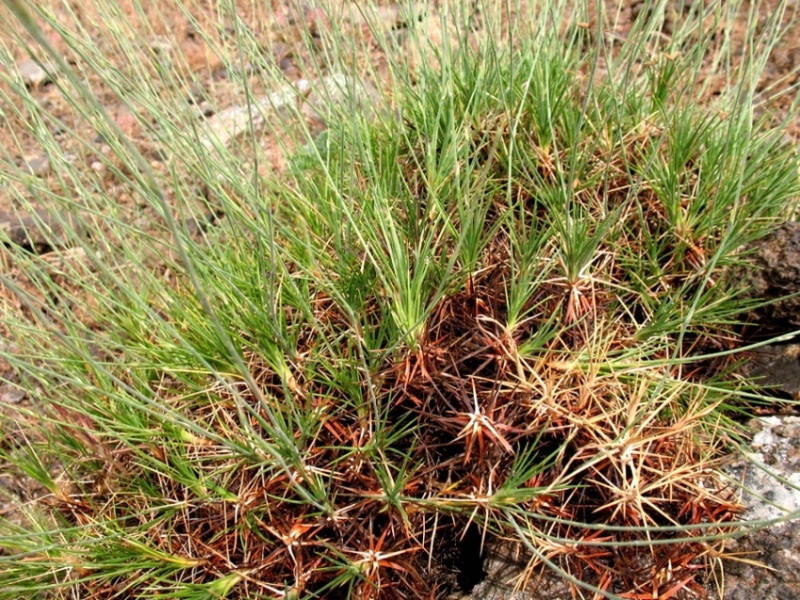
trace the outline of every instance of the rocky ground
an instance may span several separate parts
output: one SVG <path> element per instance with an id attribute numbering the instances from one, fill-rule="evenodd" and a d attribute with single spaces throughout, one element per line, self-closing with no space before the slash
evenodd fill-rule
<path id="1" fill-rule="evenodd" d="M 748 509 L 742 518 L 749 521 L 778 521 L 770 527 L 730 540 L 725 546 L 730 556 L 705 584 L 709 597 L 727 600 L 794 600 L 800 597 L 800 419 L 797 407 L 788 405 L 776 414 L 766 408 L 763 416 L 748 423 L 754 435 L 750 443 L 751 452 L 733 461 L 726 470 L 732 480 L 743 483 L 742 503 Z M 752 311 L 750 317 L 754 324 L 752 335 L 755 346 L 759 339 L 785 335 L 786 343 L 767 344 L 747 352 L 739 369 L 741 375 L 755 378 L 766 391 L 784 399 L 800 399 L 800 344 L 794 343 L 792 334 L 800 330 L 800 222 L 790 220 L 756 246 L 752 261 L 758 268 L 749 275 L 752 297 L 772 301 L 768 305 Z M 571 600 L 574 596 L 568 585 L 544 574 L 534 593 L 516 591 L 515 586 L 525 565 L 517 560 L 514 548 L 492 548 L 483 566 L 488 575 L 462 600 Z M 795 514 L 794 520 L 786 520 L 787 514 Z"/>
<path id="2" fill-rule="evenodd" d="M 142 32 L 142 50 L 158 56 L 161 65 L 190 70 L 192 84 L 179 91 L 194 108 L 198 125 L 219 143 L 231 144 L 250 115 L 245 107 L 243 77 L 270 109 L 252 113 L 256 128 L 262 130 L 263 146 L 274 160 L 262 168 L 264 175 L 280 176 L 282 166 L 278 144 L 265 126 L 263 114 L 278 114 L 281 106 L 299 106 L 311 129 L 324 130 L 326 106 L 313 87 L 336 91 L 344 76 L 333 71 L 312 82 L 304 74 L 309 51 L 302 31 L 326 26 L 319 14 L 298 9 L 296 3 L 273 1 L 274 8 L 261 15 L 257 7 L 238 16 L 262 36 L 261 54 L 244 66 L 244 73 L 234 73 L 211 54 L 194 27 L 179 10 L 168 17 L 171 27 Z M 139 205 L 131 189 L 113 174 L 110 145 L 70 108 L 55 83 L 60 75 L 54 64 L 37 61 L 6 25 L 0 28 L 0 43 L 9 51 L 17 66 L 0 81 L 0 90 L 12 97 L 11 80 L 26 87 L 33 99 L 55 117 L 49 124 L 62 156 L 119 203 L 120 217 L 145 228 L 159 220 L 149 207 Z M 781 599 L 800 598 L 800 529 L 797 523 L 785 523 L 740 539 L 731 546 L 744 560 L 725 563 L 724 595 L 709 581 L 709 597 Z M 70 255 L 51 251 L 70 244 L 68 215 L 27 195 L 23 180 L 0 177 L 0 230 L 9 240 L 54 261 L 68 260 Z M 26 122 L 26 110 L 6 110 L 0 122 L 0 146 L 8 150 L 0 156 L 0 173 L 21 170 L 42 188 L 63 186 L 52 157 L 38 145 Z M 769 297 L 800 293 L 800 224 L 788 223 L 758 251 L 763 276 L 752 284 L 758 294 Z M 800 419 L 794 416 L 765 414 L 753 441 L 754 460 L 779 473 L 786 481 L 800 484 Z M 792 101 L 800 67 L 800 25 L 793 23 L 782 44 L 775 48 L 759 89 L 771 95 L 786 90 L 759 107 L 779 121 Z M 742 373 L 763 377 L 763 381 L 787 397 L 800 396 L 800 344 L 788 343 L 754 349 Z M 171 159 L 148 134 L 139 115 L 97 79 L 87 78 L 109 115 L 151 163 L 155 173 L 167 174 Z M 473 590 L 471 598 L 571 598 L 570 591 L 554 582 L 543 581 L 534 597 L 513 592 L 506 584 L 515 574 L 513 559 L 487 560 L 488 578 Z M 731 469 L 732 476 L 742 477 L 764 497 L 745 497 L 752 518 L 774 518 L 768 500 L 800 510 L 800 494 L 789 486 L 782 487 L 744 463 Z M 754 320 L 771 336 L 800 328 L 800 300 L 794 299 L 755 313 Z M 639 0 L 606 1 L 607 35 L 624 37 L 644 4 Z M 381 9 L 387 32 L 397 40 L 396 52 L 412 52 L 402 44 L 409 13 L 388 2 Z M 12 372 L 0 363 L 0 403 L 7 411 L 26 404 L 26 392 L 15 387 Z M 3 472 L 0 464 L 0 487 L 23 499 L 34 497 L 39 491 Z M 667 37 L 693 3 L 673 1 L 668 3 L 663 33 Z M 263 89 L 258 71 L 266 65 L 284 72 L 286 85 L 277 89 Z M 724 82 L 710 66 L 707 72 L 707 101 L 711 102 Z M 414 18 L 438 19 L 435 1 L 414 5 Z M 88 29 L 102 38 L 100 26 L 88 2 L 81 16 Z M 773 15 L 777 1 L 762 2 L 757 20 L 761 27 Z M 217 216 L 211 209 L 202 219 L 194 217 L 187 225 L 198 230 L 212 225 Z M 364 35 L 365 24 L 354 15 L 347 24 L 357 36 Z M 161 23 L 170 2 L 153 2 L 153 11 L 161 11 L 153 23 Z M 800 120 L 789 123 L 787 135 L 794 140 L 800 139 Z M 68 51 L 54 31 L 47 31 L 48 39 L 67 56 Z M 369 106 L 372 88 L 365 78 L 363 85 L 363 107 Z M 0 246 L 0 272 L 12 270 Z M 376 73 L 387 58 L 375 50 Z M 211 10 L 200 17 L 204 24 L 218 18 Z M 0 22 L 11 23 L 10 16 L 0 8 Z M 33 201 L 33 209 L 22 208 L 21 198 Z M 56 12 L 65 10 L 61 3 L 51 2 Z M 68 123 L 73 132 L 63 131 L 60 124 Z M 744 36 L 744 17 L 737 36 Z M 772 570 L 753 565 L 760 560 Z"/>
<path id="3" fill-rule="evenodd" d="M 764 529 L 729 541 L 725 547 L 733 558 L 723 561 L 722 567 L 705 583 L 709 598 L 720 598 L 726 600 L 794 600 L 800 597 L 800 520 L 784 521 Z M 748 509 L 743 518 L 754 521 L 783 519 L 788 511 L 800 513 L 800 418 L 793 416 L 771 416 L 753 422 L 752 454 L 731 465 L 727 471 L 735 481 L 743 481 L 750 492 L 743 495 L 743 503 Z M 517 561 L 508 548 L 494 549 L 483 565 L 488 576 L 461 600 L 571 600 L 575 597 L 567 584 L 544 574 L 532 593 L 516 591 L 515 586 L 525 565 Z M 776 481 L 775 474 L 787 482 L 782 485 Z"/>

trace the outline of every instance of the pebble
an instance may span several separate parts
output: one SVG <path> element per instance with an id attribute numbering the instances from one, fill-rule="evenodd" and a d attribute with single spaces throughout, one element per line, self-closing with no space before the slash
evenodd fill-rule
<path id="1" fill-rule="evenodd" d="M 187 97 L 187 101 L 191 104 L 199 104 L 208 100 L 208 95 L 206 91 L 202 85 L 198 83 L 193 83 L 190 87 L 188 91 Z"/>
<path id="2" fill-rule="evenodd" d="M 171 54 L 173 50 L 173 46 L 170 40 L 164 36 L 153 36 L 147 41 L 150 48 L 156 55 L 165 56 Z"/>
<path id="3" fill-rule="evenodd" d="M 366 111 L 369 116 L 374 117 L 378 96 L 377 92 L 368 82 L 354 81 L 339 72 L 314 82 L 303 79 L 299 80 L 253 102 L 249 111 L 247 106 L 234 106 L 220 112 L 208 119 L 205 133 L 200 140 L 204 147 L 210 150 L 218 145 L 229 146 L 233 140 L 252 129 L 258 133 L 266 127 L 267 115 L 291 116 L 298 107 L 298 102 L 302 101 L 301 112 L 312 121 L 312 128 L 320 129 L 324 128 L 331 114 L 334 105 L 350 101 L 356 106 Z"/>
<path id="4" fill-rule="evenodd" d="M 408 40 L 409 34 L 409 30 L 405 27 L 401 27 L 399 28 L 394 28 L 387 32 L 386 37 L 387 42 L 397 47 L 401 47 Z"/>
<path id="5" fill-rule="evenodd" d="M 53 81 L 52 76 L 56 69 L 55 65 L 49 62 L 43 62 L 42 66 L 32 59 L 26 59 L 18 64 L 18 69 L 25 85 L 29 87 L 38 87 L 45 83 Z"/>
<path id="6" fill-rule="evenodd" d="M 24 158 L 24 162 L 28 169 L 34 176 L 43 177 L 50 173 L 51 169 L 51 163 L 46 155 L 35 155 Z"/>
<path id="7" fill-rule="evenodd" d="M 306 86 L 298 85 L 298 89 L 305 98 L 301 108 L 302 113 L 309 119 L 312 131 L 318 132 L 326 127 L 328 122 L 336 109 L 346 103 L 350 103 L 370 118 L 376 117 L 375 108 L 378 104 L 378 94 L 374 87 L 367 81 L 354 81 L 341 74 L 335 74 L 319 81 L 312 85 L 305 82 Z"/>
<path id="8" fill-rule="evenodd" d="M 30 213 L 20 212 L 0 212 L 0 231 L 10 243 L 35 252 L 41 254 L 56 248 L 68 247 L 71 243 L 70 232 L 76 228 L 80 229 L 80 226 L 70 214 L 56 213 L 46 210 L 40 209 Z"/>
<path id="9" fill-rule="evenodd" d="M 295 65 L 295 61 L 292 50 L 288 45 L 278 42 L 272 48 L 272 53 L 275 60 L 281 70 L 285 72 L 291 69 Z"/>
<path id="10" fill-rule="evenodd" d="M 9 404 L 18 404 L 26 398 L 27 394 L 24 390 L 10 385 L 0 386 L 0 403 Z"/>
<path id="11" fill-rule="evenodd" d="M 279 67 L 281 71 L 286 72 L 292 69 L 295 65 L 295 61 L 293 56 L 289 55 L 280 59 L 279 63 Z"/>
<path id="12" fill-rule="evenodd" d="M 150 147 L 145 153 L 147 157 L 156 162 L 166 162 L 169 156 L 166 150 L 162 148 L 156 147 Z"/>
<path id="13" fill-rule="evenodd" d="M 229 146 L 233 140 L 252 129 L 257 132 L 262 131 L 266 124 L 264 113 L 280 112 L 292 107 L 296 107 L 297 97 L 297 92 L 294 86 L 288 84 L 280 90 L 253 102 L 249 111 L 247 106 L 234 106 L 216 114 L 207 121 L 206 133 L 201 139 L 201 143 L 209 150 L 214 148 L 218 142 L 221 146 Z"/>
<path id="14" fill-rule="evenodd" d="M 739 370 L 744 376 L 755 379 L 760 387 L 779 391 L 793 398 L 800 398 L 800 344 L 794 343 L 779 343 L 761 347 L 747 353 L 739 365 Z"/>
<path id="15" fill-rule="evenodd" d="M 55 123 L 48 128 L 54 137 L 62 136 L 68 132 L 67 127 L 62 123 Z"/>
<path id="16" fill-rule="evenodd" d="M 209 212 L 200 217 L 188 217 L 183 220 L 183 229 L 191 236 L 195 236 L 205 232 L 213 225 L 214 225 L 217 219 L 217 215 L 213 213 Z"/>
<path id="17" fill-rule="evenodd" d="M 222 67 L 214 71 L 212 77 L 217 80 L 235 80 L 238 78 L 242 78 L 250 76 L 256 73 L 257 70 L 252 63 L 247 63 L 243 70 L 234 66 L 228 67 Z"/>
<path id="18" fill-rule="evenodd" d="M 202 101 L 198 106 L 198 112 L 202 117 L 207 118 L 214 115 L 216 111 L 211 103 L 207 101 Z"/>

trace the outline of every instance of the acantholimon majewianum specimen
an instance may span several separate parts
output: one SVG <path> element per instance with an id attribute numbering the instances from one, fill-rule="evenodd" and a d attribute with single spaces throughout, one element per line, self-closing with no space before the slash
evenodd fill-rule
<path id="1" fill-rule="evenodd" d="M 75 237 L 83 257 L 53 277 L 52 263 L 11 247 L 3 325 L 11 341 L 1 351 L 32 400 L 12 410 L 23 427 L 2 445 L 6 467 L 40 486 L 2 525 L 0 598 L 443 598 L 480 580 L 482 553 L 506 549 L 522 557 L 516 585 L 534 591 L 543 570 L 561 578 L 577 597 L 684 598 L 704 595 L 730 536 L 742 530 L 739 488 L 722 467 L 737 452 L 743 418 L 759 398 L 734 371 L 744 312 L 756 302 L 743 289 L 748 247 L 792 214 L 799 189 L 797 154 L 765 112 L 754 120 L 756 74 L 779 27 L 746 39 L 753 60 L 730 67 L 731 83 L 715 100 L 699 103 L 707 57 L 735 55 L 707 26 L 724 27 L 731 3 L 689 14 L 683 30 L 660 35 L 658 2 L 620 40 L 606 34 L 607 14 L 570 13 L 564 5 L 549 3 L 530 13 L 532 28 L 508 24 L 511 6 L 468 13 L 443 7 L 407 24 L 406 50 L 422 58 L 409 67 L 393 44 L 369 30 L 384 68 L 357 72 L 361 38 L 346 38 L 332 17 L 327 30 L 305 39 L 324 60 L 308 62 L 309 73 L 348 72 L 347 81 L 380 80 L 368 102 L 340 100 L 323 134 L 305 141 L 301 128 L 284 170 L 268 175 L 242 168 L 244 158 L 226 149 L 202 150 L 191 112 L 177 112 L 160 96 L 171 75 L 162 68 L 151 81 L 110 67 L 68 27 L 60 33 L 112 89 L 125 92 L 174 162 L 171 173 L 153 174 L 112 126 L 107 127 L 120 172 L 166 223 L 162 235 L 120 223 L 111 208 L 115 199 L 77 177 L 63 185 L 85 192 L 98 234 Z M 170 202 L 187 203 L 182 177 L 200 181 L 212 191 L 220 222 L 200 235 L 189 235 Z M 108 121 L 75 75 L 62 91 L 101 129 Z M 237 20 L 225 57 L 234 67 L 255 34 Z M 256 130 L 243 143 L 260 156 Z"/>

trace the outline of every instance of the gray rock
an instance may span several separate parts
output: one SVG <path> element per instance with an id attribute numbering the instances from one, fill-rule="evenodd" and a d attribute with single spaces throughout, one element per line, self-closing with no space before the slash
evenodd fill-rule
<path id="1" fill-rule="evenodd" d="M 246 63 L 242 69 L 234 65 L 218 68 L 212 75 L 213 79 L 218 80 L 229 80 L 233 81 L 237 79 L 242 79 L 255 74 L 259 70 L 251 63 Z"/>
<path id="2" fill-rule="evenodd" d="M 206 134 L 201 137 L 201 142 L 209 151 L 218 145 L 224 147 L 230 145 L 234 140 L 252 129 L 257 132 L 262 131 L 266 125 L 265 114 L 277 113 L 296 106 L 297 89 L 290 85 L 282 88 L 278 91 L 253 102 L 249 111 L 247 106 L 233 106 L 216 114 L 207 120 Z"/>
<path id="3" fill-rule="evenodd" d="M 276 116 L 291 116 L 299 107 L 299 103 L 303 98 L 302 110 L 311 117 L 324 123 L 329 116 L 334 104 L 353 98 L 354 108 L 371 109 L 370 103 L 365 95 L 369 89 L 364 84 L 352 85 L 349 79 L 343 74 L 335 74 L 313 83 L 303 79 L 296 82 L 253 102 L 249 111 L 247 106 L 235 106 L 220 112 L 208 119 L 205 133 L 200 140 L 203 145 L 210 150 L 218 146 L 227 147 L 237 138 L 253 129 L 257 134 L 264 130 L 269 118 Z"/>
<path id="4" fill-rule="evenodd" d="M 272 52 L 274 59 L 280 70 L 285 72 L 291 70 L 295 65 L 295 59 L 291 48 L 286 44 L 278 42 L 272 48 Z"/>
<path id="5" fill-rule="evenodd" d="M 403 27 L 398 28 L 394 28 L 387 32 L 385 38 L 388 43 L 398 48 L 405 44 L 408 39 L 410 34 L 409 29 Z"/>
<path id="6" fill-rule="evenodd" d="M 49 159 L 46 155 L 33 155 L 35 156 L 26 157 L 24 161 L 27 168 L 32 174 L 38 177 L 43 177 L 50 173 L 51 167 Z"/>
<path id="7" fill-rule="evenodd" d="M 0 403 L 9 404 L 19 404 L 26 398 L 27 394 L 25 391 L 17 387 L 6 384 L 4 385 L 0 385 Z"/>
<path id="8" fill-rule="evenodd" d="M 427 13 L 427 5 L 423 2 L 409 3 L 403 2 L 389 4 L 385 6 L 375 6 L 373 10 L 366 11 L 358 7 L 358 3 L 350 3 L 354 8 L 349 14 L 350 21 L 355 25 L 360 25 L 368 21 L 368 17 L 377 17 L 383 25 L 390 29 L 397 29 L 407 27 L 418 21 L 421 21 Z"/>
<path id="9" fill-rule="evenodd" d="M 518 590 L 518 583 L 526 565 L 524 555 L 520 559 L 515 559 L 507 549 L 496 547 L 490 548 L 484 566 L 487 573 L 486 579 L 480 583 L 468 594 L 454 595 L 451 600 L 574 600 L 581 596 L 575 596 L 569 583 L 545 567 L 531 579 L 527 588 Z M 593 597 L 591 593 L 585 591 L 587 599 Z"/>
<path id="10" fill-rule="evenodd" d="M 800 399 L 800 344 L 775 344 L 756 349 L 748 352 L 740 370 L 744 376 L 755 379 L 759 386 L 779 391 L 796 399 Z"/>
<path id="11" fill-rule="evenodd" d="M 188 217 L 183 220 L 183 229 L 191 236 L 196 236 L 209 230 L 209 228 L 215 224 L 217 220 L 217 216 L 215 213 L 209 212 L 200 217 Z"/>
<path id="12" fill-rule="evenodd" d="M 770 417 L 752 423 L 756 432 L 751 443 L 750 452 L 726 470 L 729 477 L 743 485 L 741 500 L 747 510 L 742 519 L 752 521 L 785 519 L 800 511 L 800 417 Z M 724 561 L 725 585 L 722 595 L 712 583 L 708 587 L 709 597 L 724 600 L 751 600 L 755 598 L 766 600 L 795 600 L 800 597 L 800 521 L 790 519 L 729 541 L 726 548 L 730 552 L 741 553 L 745 561 L 729 560 Z M 524 564 L 507 557 L 508 552 L 494 550 L 486 561 L 487 578 L 473 589 L 469 595 L 453 595 L 461 600 L 568 600 L 574 598 L 567 584 L 548 571 L 526 592 L 515 590 L 515 579 L 521 574 Z M 766 470 L 772 471 L 788 483 L 782 483 Z M 585 592 L 585 598 L 592 598 L 591 593 Z"/>
<path id="13" fill-rule="evenodd" d="M 58 122 L 53 124 L 48 127 L 53 136 L 58 137 L 62 136 L 69 131 L 66 125 L 62 122 Z"/>
<path id="14" fill-rule="evenodd" d="M 216 111 L 214 107 L 211 102 L 204 100 L 197 105 L 197 115 L 203 118 L 207 118 L 213 116 Z"/>
<path id="15" fill-rule="evenodd" d="M 0 243 L 13 244 L 41 254 L 57 248 L 63 248 L 71 245 L 71 233 L 81 229 L 77 221 L 72 215 L 56 213 L 40 209 L 30 213 L 22 213 L 0 212 Z"/>
<path id="16" fill-rule="evenodd" d="M 26 59 L 18 64 L 18 69 L 21 77 L 26 86 L 31 87 L 38 87 L 45 83 L 53 81 L 54 75 L 57 67 L 52 63 L 48 62 L 42 62 L 41 65 L 32 59 Z"/>
<path id="17" fill-rule="evenodd" d="M 187 94 L 187 101 L 191 104 L 196 105 L 208 100 L 209 97 L 207 92 L 203 85 L 198 83 L 193 83 L 190 87 Z"/>
<path id="18" fill-rule="evenodd" d="M 305 98 L 302 104 L 301 111 L 311 121 L 312 129 L 318 131 L 327 127 L 329 121 L 337 110 L 344 110 L 351 114 L 361 114 L 369 118 L 374 118 L 378 98 L 378 94 L 374 87 L 368 82 L 363 80 L 355 81 L 341 74 L 337 74 L 326 78 L 314 85 L 301 79 L 298 83 L 298 89 L 302 91 Z"/>
<path id="19" fill-rule="evenodd" d="M 341 5 L 340 11 L 336 16 L 343 24 L 353 28 L 368 26 L 382 27 L 386 30 L 408 27 L 414 23 L 422 20 L 428 12 L 427 2 L 395 2 L 378 5 L 373 5 L 366 9 L 363 3 L 355 2 L 346 2 Z M 304 17 L 307 23 L 314 21 L 311 25 L 313 30 L 324 26 L 328 26 L 329 16 L 325 11 L 309 7 L 305 11 Z"/>
<path id="20" fill-rule="evenodd" d="M 170 55 L 173 51 L 173 45 L 167 36 L 153 36 L 148 39 L 148 44 L 151 51 L 157 55 Z"/>
<path id="21" fill-rule="evenodd" d="M 160 162 L 162 163 L 167 161 L 169 157 L 167 150 L 160 147 L 154 146 L 147 149 L 144 153 L 145 156 L 153 161 Z"/>
<path id="22" fill-rule="evenodd" d="M 800 474 L 800 417 L 770 417 L 758 421 L 756 428 L 760 429 L 755 435 L 751 444 L 752 453 L 730 470 L 730 474 L 744 485 L 742 501 L 748 509 L 745 518 L 750 520 L 786 518 L 793 515 L 794 520 L 783 522 L 730 541 L 726 547 L 729 552 L 738 553 L 748 560 L 725 560 L 725 581 L 724 600 L 777 599 L 793 600 L 800 597 L 800 521 L 796 520 L 800 505 Z M 765 467 L 786 481 L 781 482 L 760 467 Z M 755 565 L 747 561 L 754 561 L 767 567 Z"/>
<path id="23" fill-rule="evenodd" d="M 742 502 L 747 508 L 746 519 L 751 520 L 768 520 L 782 518 L 788 514 L 800 511 L 800 488 L 800 468 L 800 417 L 777 417 L 773 416 L 758 421 L 758 430 L 751 443 L 752 453 L 747 455 L 747 461 L 736 467 L 744 474 L 739 478 L 744 484 Z M 783 483 L 779 481 L 769 471 L 774 472 L 788 483 Z"/>
<path id="24" fill-rule="evenodd" d="M 791 221 L 785 223 L 755 245 L 755 252 L 751 262 L 753 267 L 746 276 L 750 289 L 749 294 L 752 298 L 775 301 L 767 306 L 753 311 L 750 316 L 759 322 L 792 328 L 800 326 L 800 222 Z"/>

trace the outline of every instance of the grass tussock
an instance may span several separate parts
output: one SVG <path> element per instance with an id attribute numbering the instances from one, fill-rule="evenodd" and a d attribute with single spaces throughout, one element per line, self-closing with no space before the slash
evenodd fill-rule
<path id="1" fill-rule="evenodd" d="M 387 77 L 386 87 L 358 114 L 346 100 L 327 119 L 327 131 L 309 140 L 296 123 L 281 178 L 260 175 L 264 149 L 251 129 L 243 156 L 221 149 L 200 153 L 202 134 L 187 110 L 176 128 L 161 87 L 144 92 L 138 108 L 157 124 L 152 133 L 176 157 L 167 173 L 152 173 L 123 139 L 111 149 L 122 167 L 113 175 L 130 185 L 162 221 L 151 229 L 130 227 L 102 209 L 114 199 L 98 192 L 87 205 L 101 233 L 77 238 L 85 262 L 69 262 L 70 282 L 49 276 L 38 258 L 17 247 L 8 249 L 15 270 L 0 279 L 14 297 L 2 320 L 15 346 L 2 350 L 36 403 L 14 411 L 22 426 L 2 447 L 5 462 L 45 490 L 3 523 L 0 598 L 442 598 L 474 584 L 486 547 L 515 544 L 527 559 L 516 583 L 531 587 L 546 566 L 568 581 L 575 596 L 648 599 L 702 597 L 728 537 L 742 529 L 738 491 L 720 471 L 744 431 L 737 418 L 758 398 L 732 374 L 746 301 L 741 276 L 748 246 L 790 214 L 799 189 L 797 157 L 780 132 L 752 116 L 758 61 L 741 67 L 730 89 L 712 106 L 698 107 L 693 96 L 713 36 L 701 27 L 663 38 L 655 34 L 660 13 L 645 11 L 624 43 L 609 42 L 580 10 L 574 20 L 505 42 L 510 25 L 486 8 L 480 26 L 442 8 L 434 37 L 426 37 L 429 20 L 408 27 L 413 51 L 432 58 L 408 69 L 388 59 L 358 78 Z M 329 20 L 312 36 L 323 75 L 366 60 Z M 193 235 L 177 215 L 213 208 L 219 224 Z M 185 197 L 187 178 L 206 186 L 205 200 Z M 774 39 L 765 34 L 751 48 L 766 53 Z M 94 65 L 105 84 L 122 74 Z M 388 47 L 376 41 L 368 51 L 391 57 Z M 91 315 L 72 309 L 88 296 Z M 243 49 L 253 32 L 238 24 Z M 81 91 L 86 117 L 97 108 Z"/>

